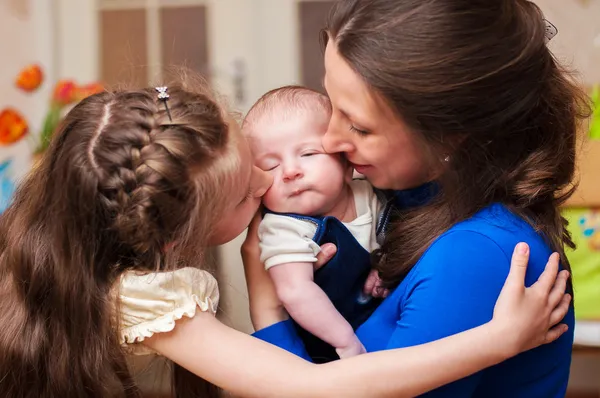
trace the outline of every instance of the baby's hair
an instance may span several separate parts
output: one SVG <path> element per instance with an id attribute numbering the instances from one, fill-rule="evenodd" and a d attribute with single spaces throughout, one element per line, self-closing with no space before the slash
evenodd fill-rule
<path id="1" fill-rule="evenodd" d="M 279 117 L 283 118 L 296 115 L 300 112 L 311 112 L 311 115 L 320 114 L 329 119 L 331 112 L 331 104 L 327 96 L 317 91 L 306 87 L 295 85 L 288 85 L 270 91 L 261 96 L 248 112 L 243 122 L 242 127 L 243 131 L 247 133 L 252 130 L 252 126 L 265 117 Z"/>
<path id="2" fill-rule="evenodd" d="M 203 264 L 202 255 L 213 223 L 225 210 L 230 194 L 238 182 L 240 162 L 237 146 L 238 134 L 231 133 L 229 118 L 205 86 L 185 84 L 168 86 L 171 121 L 154 88 L 100 93 L 83 100 L 65 117 L 40 165 L 21 185 L 12 204 L 0 218 L 0 353 L 0 397 L 140 397 L 141 393 L 133 381 L 117 338 L 114 285 L 125 270 L 158 271 Z M 176 366 L 176 397 L 217 396 L 217 389 Z"/>

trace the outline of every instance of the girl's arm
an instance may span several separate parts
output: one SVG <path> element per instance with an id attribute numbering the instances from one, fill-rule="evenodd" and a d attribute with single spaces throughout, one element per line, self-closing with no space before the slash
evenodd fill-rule
<path id="1" fill-rule="evenodd" d="M 314 365 L 278 348 L 225 326 L 210 314 L 198 313 L 194 318 L 180 320 L 172 332 L 157 334 L 143 343 L 201 377 L 237 395 L 245 397 L 324 397 L 334 396 L 355 397 L 409 397 L 418 395 L 498 363 L 520 352 L 557 339 L 566 329 L 563 325 L 548 330 L 548 326 L 558 323 L 566 314 L 570 297 L 564 294 L 566 283 L 566 272 L 562 272 L 556 280 L 558 265 L 557 255 L 552 257 L 539 281 L 529 288 L 523 287 L 528 255 L 516 254 L 513 260 L 510 273 L 496 305 L 492 322 L 447 338 L 419 346 L 367 354 L 322 365 Z"/>

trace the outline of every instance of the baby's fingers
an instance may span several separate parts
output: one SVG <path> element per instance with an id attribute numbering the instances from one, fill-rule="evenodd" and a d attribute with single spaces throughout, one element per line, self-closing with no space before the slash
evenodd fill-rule
<path id="1" fill-rule="evenodd" d="M 368 276 L 364 285 L 363 292 L 365 294 L 369 295 L 373 295 L 376 287 L 377 285 L 378 278 L 377 277 L 377 273 L 375 270 L 371 270 Z"/>

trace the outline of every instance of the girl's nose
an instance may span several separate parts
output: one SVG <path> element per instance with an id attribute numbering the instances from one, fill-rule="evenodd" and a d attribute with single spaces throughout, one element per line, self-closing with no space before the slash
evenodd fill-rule
<path id="1" fill-rule="evenodd" d="M 271 174 L 255 166 L 255 170 L 258 174 L 258 178 L 259 182 L 257 185 L 258 189 L 254 190 L 254 197 L 258 198 L 263 196 L 273 183 L 273 178 Z"/>

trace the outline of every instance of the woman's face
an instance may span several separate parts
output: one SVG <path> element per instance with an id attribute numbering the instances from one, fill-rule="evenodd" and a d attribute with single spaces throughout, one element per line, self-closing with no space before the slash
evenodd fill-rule
<path id="1" fill-rule="evenodd" d="M 339 54 L 334 41 L 329 39 L 325 52 L 325 72 L 324 85 L 332 104 L 332 115 L 328 129 L 323 139 L 323 146 L 327 152 L 343 152 L 358 173 L 362 174 L 377 188 L 398 190 L 412 188 L 431 180 L 433 173 L 426 159 L 424 147 L 385 101 L 373 91 Z"/>

